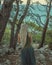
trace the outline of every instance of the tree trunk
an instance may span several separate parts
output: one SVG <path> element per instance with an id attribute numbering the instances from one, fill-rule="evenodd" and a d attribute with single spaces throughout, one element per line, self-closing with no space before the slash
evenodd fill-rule
<path id="1" fill-rule="evenodd" d="M 2 40 L 2 38 L 4 34 L 6 26 L 10 16 L 11 8 L 12 10 L 12 5 L 14 1 L 15 0 L 8 0 L 10 1 L 5 0 L 4 1 L 1 12 L 0 13 L 0 26 L 1 24 L 0 31 L 0 43 Z M 2 14 L 1 15 L 1 13 L 2 13 Z"/>
<path id="2" fill-rule="evenodd" d="M 10 44 L 10 48 L 13 48 L 14 44 L 13 46 L 14 35 L 15 25 L 17 18 L 19 10 L 19 1 L 15 2 L 17 3 L 17 11 L 12 24 L 11 27 L 11 35 Z"/>
<path id="3" fill-rule="evenodd" d="M 49 9 L 47 13 L 47 19 L 43 30 L 42 37 L 42 41 L 40 45 L 39 44 L 39 48 L 43 47 L 43 45 L 45 41 L 46 33 L 49 22 L 50 13 L 51 7 L 51 2 L 50 0 Z"/>
<path id="4" fill-rule="evenodd" d="M 17 26 L 16 34 L 15 35 L 14 40 L 13 44 L 14 42 L 14 48 L 13 46 L 14 50 L 16 49 L 17 39 L 19 31 L 20 31 L 21 25 L 28 11 L 28 10 L 30 3 L 31 0 L 27 0 L 27 4 L 23 14 L 21 17 Z"/>
<path id="5" fill-rule="evenodd" d="M 10 44 L 10 48 L 13 47 L 13 43 L 12 45 L 14 38 L 14 25 L 12 23 L 11 28 L 11 33 Z"/>

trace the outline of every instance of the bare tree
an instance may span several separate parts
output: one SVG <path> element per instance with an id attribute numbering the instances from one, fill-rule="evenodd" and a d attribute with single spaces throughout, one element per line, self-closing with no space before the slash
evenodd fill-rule
<path id="1" fill-rule="evenodd" d="M 18 34 L 20 30 L 21 25 L 28 11 L 28 10 L 30 3 L 31 0 L 27 0 L 27 3 L 23 14 L 20 18 L 19 23 L 18 23 L 15 35 L 13 43 L 14 44 L 13 47 L 15 50 L 17 41 Z"/>
<path id="2" fill-rule="evenodd" d="M 17 9 L 16 14 L 14 17 L 14 18 L 13 22 L 9 22 L 11 23 L 11 33 L 10 44 L 10 48 L 13 47 L 13 43 L 14 37 L 15 26 L 17 19 L 18 14 L 19 10 L 19 0 L 16 0 L 17 5 Z"/>
<path id="3" fill-rule="evenodd" d="M 50 23 L 50 17 L 51 17 L 50 13 L 52 6 L 51 4 L 52 0 L 48 1 L 50 2 L 47 1 L 47 5 L 44 5 L 38 2 L 37 2 L 37 6 L 38 10 L 42 12 L 46 12 L 48 14 L 46 15 L 47 14 L 41 15 L 43 14 L 39 15 L 41 14 L 32 13 L 28 13 L 27 16 L 31 16 L 32 19 L 36 21 L 36 22 L 39 26 L 43 25 L 45 27 L 43 28 L 42 26 L 43 30 L 42 36 L 41 43 L 39 46 L 39 48 L 43 47 L 43 45 L 45 41 L 46 33 L 48 27 L 48 23 L 50 26 L 49 21 Z M 41 19 L 41 17 L 46 17 L 46 23 L 43 23 Z M 38 7 L 39 6 L 38 3 L 39 4 L 44 7 L 46 8 L 43 10 Z M 34 10 L 37 10 L 32 7 L 32 6 L 30 7 Z M 31 10 L 31 12 L 32 12 L 32 11 Z"/>
<path id="4" fill-rule="evenodd" d="M 50 0 L 47 13 L 47 17 L 45 25 L 43 29 L 42 38 L 41 45 L 40 43 L 39 48 L 43 47 L 43 45 L 45 41 L 46 32 L 48 27 L 50 16 L 51 4 L 52 0 Z"/>
<path id="5" fill-rule="evenodd" d="M 0 12 L 0 26 L 1 24 L 0 29 L 0 43 L 2 40 L 2 38 L 4 34 L 6 26 L 10 16 L 11 8 L 12 10 L 12 5 L 14 1 L 15 0 L 4 0 L 4 2 L 2 6 L 2 10 Z"/>

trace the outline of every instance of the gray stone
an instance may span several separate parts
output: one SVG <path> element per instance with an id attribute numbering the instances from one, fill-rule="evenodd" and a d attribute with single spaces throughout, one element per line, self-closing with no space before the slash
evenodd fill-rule
<path id="1" fill-rule="evenodd" d="M 1 62 L 0 65 L 2 65 Z"/>
<path id="2" fill-rule="evenodd" d="M 11 53 L 15 51 L 13 50 L 15 49 L 11 48 L 9 50 Z"/>
<path id="3" fill-rule="evenodd" d="M 49 59 L 52 63 L 52 57 L 51 57 Z"/>
<path id="4" fill-rule="evenodd" d="M 10 60 L 7 59 L 4 63 L 4 65 L 10 65 L 11 64 Z"/>

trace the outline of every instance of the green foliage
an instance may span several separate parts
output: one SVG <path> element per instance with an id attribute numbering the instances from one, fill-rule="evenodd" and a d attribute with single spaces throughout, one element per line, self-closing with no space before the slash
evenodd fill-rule
<path id="1" fill-rule="evenodd" d="M 49 44 L 52 42 L 52 30 L 48 30 L 46 36 L 45 42 Z"/>
<path id="2" fill-rule="evenodd" d="M 8 44 L 10 41 L 10 29 L 8 28 L 6 28 L 2 41 L 3 44 Z"/>
<path id="3" fill-rule="evenodd" d="M 42 37 L 41 39 L 42 36 L 42 29 L 43 31 L 42 27 L 37 26 L 35 23 L 31 22 L 27 22 L 27 24 L 28 24 L 30 29 L 34 29 L 35 30 L 31 32 L 32 34 L 33 43 L 41 43 Z M 10 27 L 7 27 L 4 34 L 3 38 L 2 43 L 7 44 L 10 42 L 10 34 L 11 30 L 10 32 Z M 52 42 L 52 30 L 47 30 L 45 41 L 46 44 L 48 44 Z M 39 33 L 40 31 L 41 33 Z M 37 31 L 37 32 L 36 33 L 36 31 Z"/>
<path id="4" fill-rule="evenodd" d="M 33 22 L 27 22 L 27 24 L 28 24 L 30 29 L 34 29 L 34 34 L 32 30 L 32 35 L 33 41 L 34 43 L 38 42 L 36 43 L 41 43 L 42 38 L 42 34 L 43 28 L 42 27 L 37 25 Z M 52 40 L 52 30 L 47 30 L 45 41 L 45 44 L 49 44 Z M 37 30 L 37 34 L 36 32 Z M 40 32 L 42 33 L 39 33 Z"/>
<path id="5" fill-rule="evenodd" d="M 33 36 L 33 42 L 41 43 L 41 34 L 33 34 L 32 38 Z"/>
<path id="6" fill-rule="evenodd" d="M 41 43 L 42 38 L 42 34 L 38 33 L 39 34 L 32 34 L 33 40 L 33 42 Z M 43 44 L 50 44 L 52 41 L 52 36 L 49 35 L 51 35 L 51 31 L 49 32 L 47 32 L 45 40 L 45 43 Z M 48 33 L 49 33 L 49 34 L 48 35 Z"/>
<path id="7" fill-rule="evenodd" d="M 52 41 L 52 39 L 48 36 L 46 36 L 45 43 L 48 44 Z"/>
<path id="8" fill-rule="evenodd" d="M 37 25 L 33 22 L 28 22 L 26 23 L 30 26 L 28 27 L 31 28 L 35 30 L 36 32 L 36 30 L 41 31 L 44 29 L 42 27 Z"/>
<path id="9" fill-rule="evenodd" d="M 41 34 L 36 34 L 35 37 L 36 37 L 36 41 L 40 43 L 41 41 Z"/>

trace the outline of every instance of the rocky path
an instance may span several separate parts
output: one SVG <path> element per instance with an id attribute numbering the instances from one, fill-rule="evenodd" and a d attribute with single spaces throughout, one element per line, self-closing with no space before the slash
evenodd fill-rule
<path id="1" fill-rule="evenodd" d="M 52 51 L 48 49 L 45 47 L 44 48 L 38 49 L 34 49 L 35 53 L 36 61 L 36 65 L 52 65 Z M 15 53 L 10 54 L 12 55 L 6 55 L 8 54 L 1 56 L 0 57 L 0 65 L 21 65 L 20 52 L 19 50 L 16 50 Z"/>

